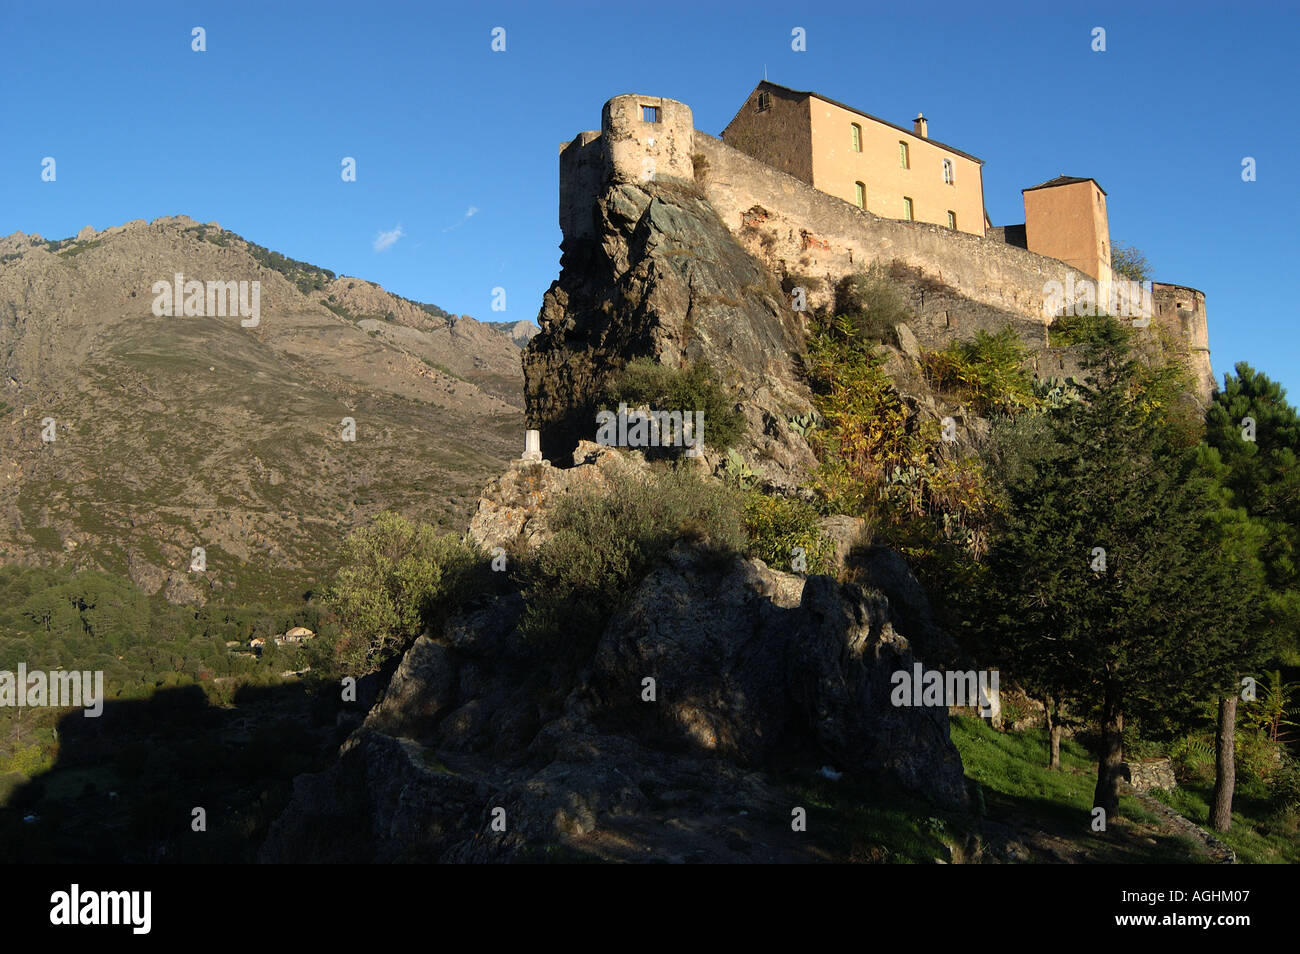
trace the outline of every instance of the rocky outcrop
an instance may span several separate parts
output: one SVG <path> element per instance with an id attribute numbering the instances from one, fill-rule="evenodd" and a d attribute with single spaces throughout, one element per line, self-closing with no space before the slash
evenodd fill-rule
<path id="1" fill-rule="evenodd" d="M 644 474 L 649 468 L 640 455 L 623 453 L 586 440 L 580 441 L 572 456 L 572 466 L 568 468 L 553 467 L 550 462 L 513 461 L 502 475 L 490 482 L 483 491 L 468 530 L 470 540 L 488 552 L 497 547 L 509 549 L 521 545 L 528 549 L 539 545 L 548 537 L 547 514 L 561 496 L 582 489 L 597 491 L 608 489 L 613 479 L 621 475 Z"/>
<path id="2" fill-rule="evenodd" d="M 791 811 L 801 805 L 789 782 L 830 764 L 853 780 L 911 793 L 946 809 L 966 804 L 962 765 L 948 735 L 946 709 L 896 708 L 889 702 L 891 673 L 912 666 L 912 652 L 883 593 L 821 577 L 804 579 L 737 557 L 725 559 L 682 545 L 636 586 L 588 656 L 559 667 L 519 634 L 525 604 L 518 593 L 499 594 L 472 605 L 437 635 L 425 635 L 409 649 L 383 697 L 328 771 L 296 779 L 292 803 L 272 829 L 261 855 L 266 861 L 509 861 L 583 857 L 610 860 L 809 861 L 821 856 L 818 839 L 801 839 L 790 827 Z"/>
<path id="3" fill-rule="evenodd" d="M 636 356 L 650 356 L 672 367 L 703 358 L 714 367 L 748 418 L 748 433 L 741 450 L 760 474 L 776 485 L 796 485 L 816 463 L 805 441 L 788 427 L 787 418 L 810 411 L 810 394 L 796 372 L 793 356 L 802 352 L 802 325 L 773 277 L 738 244 L 708 203 L 688 186 L 667 182 L 612 184 L 591 206 L 597 239 L 565 238 L 561 275 L 547 292 L 537 321 L 541 329 L 523 353 L 528 424 L 542 431 L 542 449 L 550 459 L 565 459 L 580 439 L 594 436 L 594 413 L 608 380 Z"/>

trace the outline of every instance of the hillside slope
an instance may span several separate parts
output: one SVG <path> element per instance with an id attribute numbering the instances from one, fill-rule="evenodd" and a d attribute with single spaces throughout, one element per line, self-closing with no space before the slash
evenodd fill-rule
<path id="1" fill-rule="evenodd" d="M 334 275 L 273 253 L 216 226 L 177 217 L 120 226 L 57 243 L 17 232 L 0 242 L 0 561 L 65 562 L 126 572 L 147 591 L 182 600 L 205 600 L 215 591 L 236 590 L 240 600 L 311 589 L 330 551 L 347 530 L 386 507 L 441 523 L 462 525 L 482 483 L 518 451 L 522 428 L 520 351 L 507 330 L 402 299 L 370 283 Z M 260 281 L 260 321 L 243 328 L 239 317 L 154 317 L 152 285 L 178 274 L 200 281 Z M 206 572 L 189 571 L 193 547 L 206 549 Z M 356 420 L 355 442 L 342 440 L 344 417 Z"/>

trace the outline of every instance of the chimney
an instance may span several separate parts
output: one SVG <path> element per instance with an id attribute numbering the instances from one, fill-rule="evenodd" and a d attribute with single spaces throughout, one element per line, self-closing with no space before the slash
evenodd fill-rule
<path id="1" fill-rule="evenodd" d="M 914 131 L 917 136 L 924 139 L 928 138 L 928 124 L 923 114 L 919 113 L 914 121 Z"/>

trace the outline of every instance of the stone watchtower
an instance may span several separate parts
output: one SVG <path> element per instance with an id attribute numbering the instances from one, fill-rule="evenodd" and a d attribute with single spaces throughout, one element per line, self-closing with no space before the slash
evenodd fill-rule
<path id="1" fill-rule="evenodd" d="M 695 182 L 693 114 L 689 106 L 668 98 L 628 94 L 612 98 L 604 104 L 600 131 L 584 131 L 560 148 L 560 226 L 565 238 L 595 238 L 594 199 L 611 184 L 623 182 L 645 182 L 672 179 Z"/>
<path id="2" fill-rule="evenodd" d="M 643 181 L 672 178 L 693 182 L 695 177 L 692 158 L 694 137 L 693 113 L 685 104 L 667 98 L 623 95 L 611 99 L 603 106 L 601 135 L 605 142 L 604 155 L 606 173 L 610 182 Z"/>

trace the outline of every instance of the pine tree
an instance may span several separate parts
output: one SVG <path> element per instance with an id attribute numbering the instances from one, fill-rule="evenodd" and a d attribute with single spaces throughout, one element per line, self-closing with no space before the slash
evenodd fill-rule
<path id="1" fill-rule="evenodd" d="M 1237 675 L 1248 672 L 1279 654 L 1294 662 L 1300 655 L 1294 636 L 1300 619 L 1300 575 L 1297 570 L 1297 551 L 1300 546 L 1300 470 L 1295 467 L 1300 446 L 1300 416 L 1286 400 L 1282 387 L 1241 361 L 1235 368 L 1235 375 L 1225 375 L 1224 388 L 1216 393 L 1205 415 L 1209 466 L 1216 468 L 1232 504 L 1247 513 L 1261 538 L 1258 547 L 1264 563 L 1267 584 L 1261 603 L 1262 610 L 1249 634 L 1250 652 L 1242 654 Z M 1236 684 L 1218 698 L 1216 780 L 1211 802 L 1210 825 L 1219 831 L 1229 831 L 1235 782 L 1235 728 L 1238 699 Z"/>
<path id="2" fill-rule="evenodd" d="M 1190 712 L 1197 699 L 1221 690 L 1231 677 L 1243 625 L 1251 614 L 1260 570 L 1249 547 L 1224 545 L 1234 524 L 1224 513 L 1222 489 L 1160 408 L 1142 399 L 1143 372 L 1130 349 L 1128 332 L 1115 321 L 1098 322 L 1086 351 L 1085 402 L 1065 407 L 1049 416 L 1052 450 L 1036 454 L 1023 483 L 1008 489 L 1009 511 L 989 553 L 989 594 L 1002 662 L 1016 679 L 1022 670 L 1039 686 L 1063 693 L 1072 706 L 1096 719 L 1103 736 L 1094 801 L 1110 818 L 1117 812 L 1124 718 L 1158 719 L 1180 710 Z"/>

